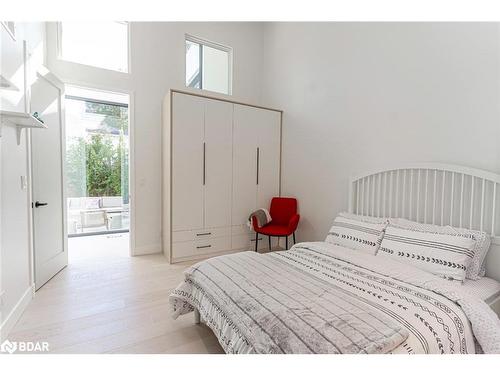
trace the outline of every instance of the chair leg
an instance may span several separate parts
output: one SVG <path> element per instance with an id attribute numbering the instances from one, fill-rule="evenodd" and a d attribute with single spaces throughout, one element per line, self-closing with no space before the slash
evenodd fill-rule
<path id="1" fill-rule="evenodd" d="M 293 232 L 293 239 L 295 245 L 296 243 L 295 232 Z"/>
<path id="2" fill-rule="evenodd" d="M 285 240 L 286 238 L 285 243 L 285 249 L 288 250 L 288 236 L 285 236 Z"/>
<path id="3" fill-rule="evenodd" d="M 269 250 L 271 250 L 271 236 L 268 236 L 269 246 Z"/>
<path id="4" fill-rule="evenodd" d="M 258 250 L 258 235 L 259 235 L 256 231 L 255 244 L 255 252 L 259 251 Z"/>

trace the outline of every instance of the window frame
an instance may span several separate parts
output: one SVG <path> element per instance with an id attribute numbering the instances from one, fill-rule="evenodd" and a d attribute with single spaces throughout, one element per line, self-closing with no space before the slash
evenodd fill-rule
<path id="1" fill-rule="evenodd" d="M 57 33 L 56 31 L 57 47 L 57 52 L 56 54 L 57 60 L 69 63 L 77 64 L 82 66 L 114 72 L 124 74 L 131 74 L 131 49 L 130 26 L 130 22 L 126 21 L 108 21 L 111 22 L 115 22 L 125 24 L 127 27 L 127 66 L 126 71 L 121 71 L 87 64 L 70 60 L 63 59 L 62 51 L 62 35 L 63 29 L 61 20 L 56 23 Z"/>
<path id="2" fill-rule="evenodd" d="M 228 84 L 227 93 L 225 93 L 209 90 L 203 88 L 203 61 L 201 49 L 200 50 L 200 56 L 199 60 L 201 73 L 200 71 L 200 88 L 196 88 L 187 86 L 186 77 L 186 53 L 184 50 L 184 84 L 186 88 L 190 89 L 204 91 L 224 95 L 232 96 L 233 76 L 233 48 L 219 43 L 214 42 L 195 36 L 186 33 L 184 40 L 184 48 L 185 50 L 187 41 L 212 48 L 228 53 Z"/>

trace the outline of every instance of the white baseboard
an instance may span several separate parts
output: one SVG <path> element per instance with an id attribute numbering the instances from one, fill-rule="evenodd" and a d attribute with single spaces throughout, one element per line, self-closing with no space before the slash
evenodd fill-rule
<path id="1" fill-rule="evenodd" d="M 14 307 L 1 324 L 0 329 L 0 343 L 4 341 L 8 336 L 10 332 L 17 322 L 33 297 L 34 293 L 34 285 L 28 287 Z"/>
<path id="2" fill-rule="evenodd" d="M 140 246 L 136 246 L 132 253 L 133 256 L 144 255 L 162 253 L 162 248 L 161 244 L 154 244 L 152 245 Z"/>

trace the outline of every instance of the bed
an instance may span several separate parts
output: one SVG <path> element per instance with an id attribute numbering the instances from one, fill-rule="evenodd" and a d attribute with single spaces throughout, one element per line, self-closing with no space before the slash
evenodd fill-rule
<path id="1" fill-rule="evenodd" d="M 500 309 L 495 305 L 500 299 L 500 283 L 496 280 L 488 277 L 484 277 L 478 280 L 465 280 L 462 286 L 463 290 L 479 298 L 484 301 L 500 316 Z"/>
<path id="2" fill-rule="evenodd" d="M 500 177 L 485 172 L 448 166 L 425 165 L 395 169 L 369 174 L 353 179 L 350 186 L 349 212 L 376 217 L 403 217 L 425 223 L 459 225 L 466 216 L 469 227 L 488 231 L 493 240 L 488 256 L 481 266 L 486 267 L 486 277 L 460 282 L 445 280 L 441 277 L 393 258 L 357 251 L 333 241 L 299 243 L 287 251 L 259 254 L 252 251 L 212 258 L 194 265 L 185 271 L 185 279 L 170 296 L 173 318 L 194 311 L 199 320 L 210 327 L 227 353 L 406 353 L 411 354 L 500 353 L 500 321 L 495 313 L 500 299 L 500 284 L 496 281 L 498 269 L 497 216 L 500 211 L 496 204 Z"/>

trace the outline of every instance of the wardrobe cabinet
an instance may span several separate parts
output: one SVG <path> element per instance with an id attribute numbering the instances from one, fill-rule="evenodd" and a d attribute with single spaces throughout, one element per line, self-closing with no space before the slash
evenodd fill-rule
<path id="1" fill-rule="evenodd" d="M 173 90 L 164 102 L 164 132 L 163 227 L 164 251 L 172 262 L 206 257 L 230 252 L 254 249 L 255 236 L 247 226 L 248 215 L 259 207 L 269 207 L 271 197 L 280 195 L 281 115 L 281 111 Z M 259 237 L 260 247 L 266 247 L 268 242 Z"/>

